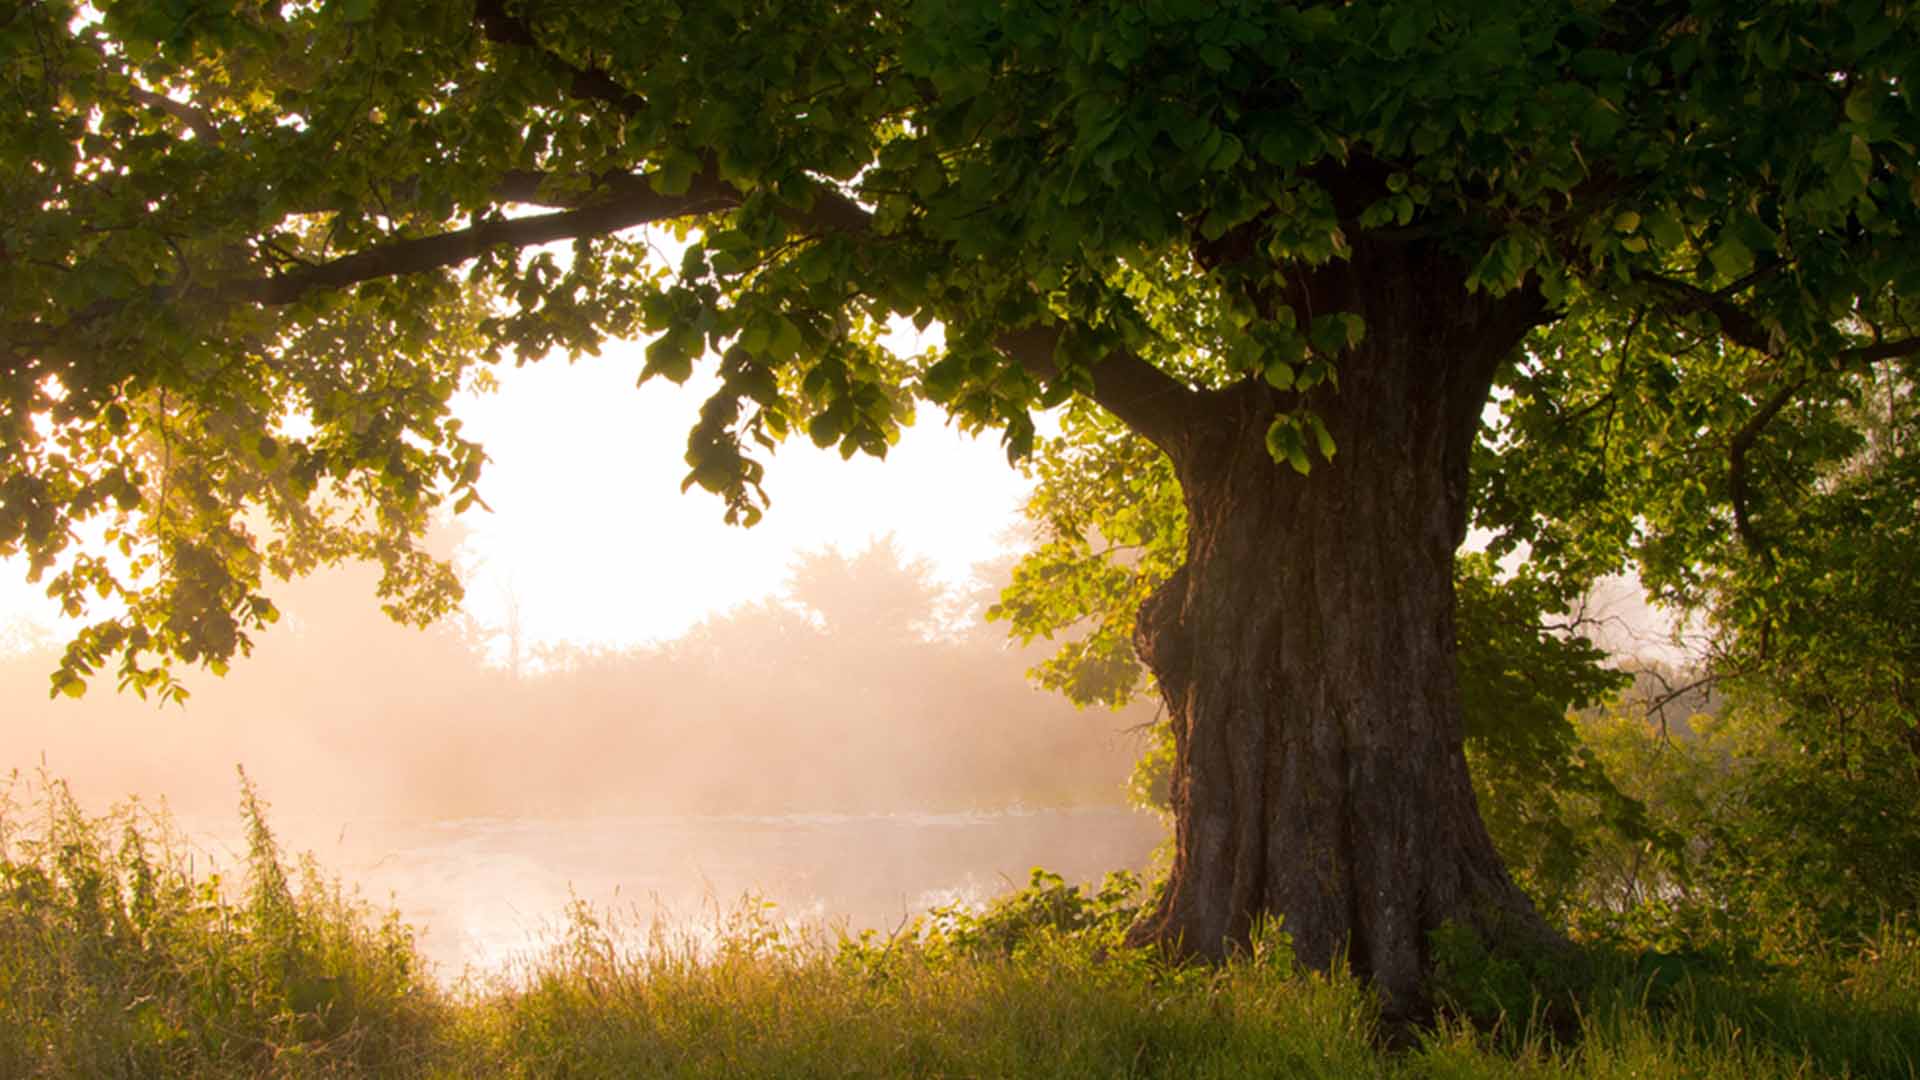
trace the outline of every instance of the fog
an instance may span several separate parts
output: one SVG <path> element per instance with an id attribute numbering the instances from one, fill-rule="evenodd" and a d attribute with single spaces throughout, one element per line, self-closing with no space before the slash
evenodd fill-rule
<path id="1" fill-rule="evenodd" d="M 970 588 L 950 589 L 888 540 L 860 552 L 816 551 L 797 559 L 783 594 L 709 618 L 675 641 L 627 650 L 537 646 L 460 619 L 420 631 L 394 625 L 378 611 L 371 568 L 344 567 L 271 589 L 285 616 L 224 679 L 191 672 L 186 706 L 160 706 L 115 692 L 107 676 L 82 701 L 47 700 L 47 677 L 57 654 L 50 638 L 0 660 L 0 769 L 65 779 L 85 806 L 100 808 L 132 796 L 164 805 L 218 856 L 237 830 L 238 765 L 272 806 L 271 820 L 289 848 L 314 851 L 325 865 L 425 922 L 442 964 L 492 960 L 517 938 L 558 917 L 569 895 L 658 897 L 675 909 L 756 889 L 815 918 L 872 923 L 942 899 L 982 897 L 1019 878 L 1037 860 L 1081 876 L 1144 861 L 1161 828 L 1153 818 L 1124 810 L 1124 782 L 1152 711 L 1082 711 L 1027 684 L 1023 672 L 1041 656 L 1008 647 L 1003 628 L 980 619 L 1008 564 L 984 567 Z"/>

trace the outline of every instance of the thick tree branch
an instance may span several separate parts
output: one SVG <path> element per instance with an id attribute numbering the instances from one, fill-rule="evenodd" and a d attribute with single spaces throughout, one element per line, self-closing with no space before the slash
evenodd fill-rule
<path id="1" fill-rule="evenodd" d="M 290 304 L 316 290 L 345 288 L 371 280 L 443 269 L 466 262 L 497 246 L 521 248 L 557 241 L 604 234 L 673 219 L 724 210 L 739 205 L 739 193 L 710 174 L 695 176 L 684 195 L 660 195 L 645 176 L 622 174 L 605 177 L 571 209 L 519 218 L 489 220 L 440 234 L 386 242 L 335 260 L 303 266 L 262 277 L 234 279 L 198 287 L 158 286 L 150 294 L 159 301 L 200 300 L 221 304 L 254 303 L 272 307 Z M 124 300 L 105 300 L 91 305 L 56 327 L 30 326 L 7 328 L 9 368 L 20 367 L 28 351 L 84 347 L 75 337 L 125 308 Z M 565 202 L 538 194 L 546 177 L 536 173 L 512 173 L 503 178 L 499 193 L 522 201 L 562 206 Z"/>
<path id="2" fill-rule="evenodd" d="M 1638 274 L 1636 278 L 1651 284 L 1675 297 L 1688 309 L 1705 312 L 1714 316 L 1723 335 L 1736 345 L 1768 355 L 1775 353 L 1773 337 L 1760 321 L 1722 294 L 1711 292 L 1686 282 L 1660 275 Z"/>
<path id="3" fill-rule="evenodd" d="M 1163 447 L 1188 421 L 1187 412 L 1195 392 L 1150 363 L 1127 351 L 1114 351 L 1099 359 L 1091 367 L 1094 384 L 1092 399 L 1149 440 Z M 783 212 L 789 223 L 811 232 L 829 231 L 856 237 L 867 237 L 871 231 L 871 213 L 851 198 L 822 184 L 810 208 Z M 1061 374 L 1054 359 L 1062 331 L 1057 327 L 1029 327 L 1000 333 L 992 339 L 996 349 L 1040 380 L 1051 381 Z"/>
<path id="4" fill-rule="evenodd" d="M 187 295 L 216 302 L 286 306 L 317 290 L 345 288 L 372 280 L 433 271 L 462 264 L 496 247 L 523 248 L 556 241 L 614 233 L 620 230 L 738 207 L 745 197 L 710 167 L 694 178 L 684 195 L 659 195 L 646 177 L 632 174 L 603 175 L 585 196 L 564 196 L 542 193 L 551 176 L 522 170 L 504 175 L 494 192 L 502 202 L 571 207 L 554 213 L 488 221 L 434 235 L 388 242 L 332 261 L 298 267 L 264 277 L 232 280 L 191 290 Z M 1164 444 L 1185 425 L 1193 391 L 1136 355 L 1116 350 L 1092 364 L 1093 399 L 1153 442 Z M 809 208 L 782 211 L 791 224 L 812 234 L 837 233 L 858 238 L 870 236 L 871 214 L 847 195 L 822 187 Z M 1060 338 L 1059 328 L 1037 327 L 1006 332 L 994 338 L 996 347 L 1035 377 L 1050 381 L 1060 375 L 1053 357 Z M 14 339 L 30 348 L 51 346 L 124 307 L 117 301 L 93 306 L 51 334 L 15 333 Z M 182 294 L 162 288 L 155 295 L 176 299 Z"/>
<path id="5" fill-rule="evenodd" d="M 1196 398 L 1195 391 L 1132 352 L 1114 350 L 1090 365 L 1094 386 L 1091 398 L 1141 435 L 1164 449 L 1191 421 L 1190 411 Z M 998 334 L 994 339 L 995 347 L 1038 379 L 1051 380 L 1060 375 L 1054 356 L 1062 334 L 1058 327 L 1030 327 Z"/>
<path id="6" fill-rule="evenodd" d="M 1721 333 L 1732 343 L 1769 356 L 1777 356 L 1777 348 L 1773 336 L 1758 319 L 1722 293 L 1707 291 L 1691 284 L 1662 276 L 1646 274 L 1636 276 L 1676 297 L 1688 308 L 1712 314 L 1719 324 Z M 1837 351 L 1828 359 L 1835 370 L 1920 355 L 1920 338 L 1908 338 L 1895 341 L 1878 341 Z"/>
<path id="7" fill-rule="evenodd" d="M 1769 544 L 1752 522 L 1748 458 L 1763 432 L 1793 398 L 1815 378 L 1807 374 L 1779 385 L 1733 436 L 1729 444 L 1728 463 L 1729 496 L 1737 535 L 1752 554 L 1770 569 L 1775 565 Z M 1687 308 L 1712 314 L 1726 340 L 1771 358 L 1778 358 L 1777 341 L 1759 320 L 1722 293 L 1710 292 L 1685 282 L 1650 273 L 1639 277 L 1676 298 Z M 1840 350 L 1827 359 L 1836 372 L 1920 354 L 1920 338 L 1908 338 L 1896 341 L 1881 341 Z"/>
<path id="8" fill-rule="evenodd" d="M 486 39 L 495 43 L 527 48 L 538 52 L 550 63 L 570 76 L 569 93 L 576 98 L 602 102 L 629 116 L 645 110 L 648 104 L 644 97 L 626 88 L 604 72 L 578 66 L 542 44 L 524 19 L 508 12 L 505 0 L 476 0 L 475 19 Z"/>
<path id="9" fill-rule="evenodd" d="M 519 248 L 580 237 L 605 235 L 641 225 L 727 209 L 738 204 L 738 193 L 710 177 L 697 177 L 684 195 L 669 196 L 656 193 L 644 178 L 628 176 L 612 197 L 569 210 L 514 219 L 492 220 L 437 235 L 387 243 L 333 261 L 257 280 L 226 283 L 215 290 L 221 298 L 274 306 L 290 304 L 315 289 L 344 287 L 373 279 L 424 272 L 460 264 L 499 246 Z"/>
<path id="10" fill-rule="evenodd" d="M 133 84 L 128 89 L 128 94 L 135 103 L 164 113 L 187 127 L 196 138 L 210 145 L 216 145 L 221 141 L 211 116 L 202 110 L 190 104 L 181 102 Z"/>
<path id="11" fill-rule="evenodd" d="M 1896 341 L 1877 342 L 1872 345 L 1856 347 L 1839 352 L 1837 366 L 1849 366 L 1856 363 L 1867 365 L 1920 355 L 1920 338 L 1909 338 Z"/>
<path id="12" fill-rule="evenodd" d="M 225 304 L 289 305 L 318 290 L 346 288 L 372 280 L 435 271 L 458 265 L 499 247 L 522 248 L 574 238 L 605 235 L 648 224 L 735 208 L 746 201 L 742 191 L 720 179 L 716 159 L 710 155 L 684 195 L 659 195 L 647 177 L 624 172 L 602 175 L 584 194 L 553 189 L 551 174 L 517 170 L 501 176 L 493 191 L 495 203 L 562 207 L 558 212 L 508 219 L 491 219 L 433 235 L 385 242 L 331 261 L 289 268 L 262 276 L 182 289 L 179 284 L 156 288 L 153 296 L 166 302 L 193 299 Z M 1093 399 L 1150 440 L 1165 445 L 1185 424 L 1194 391 L 1134 354 L 1118 350 L 1092 362 Z M 508 11 L 506 0 L 475 0 L 475 21 L 487 41 L 533 50 L 568 77 L 567 92 L 575 98 L 602 102 L 630 115 L 647 107 L 647 101 L 602 72 L 582 67 L 545 47 L 526 20 Z M 872 213 L 849 196 L 822 182 L 809 206 L 779 211 L 791 226 L 812 235 L 839 234 L 863 240 L 872 239 Z M 993 341 L 1002 353 L 1040 379 L 1059 378 L 1054 356 L 1061 337 L 1059 328 L 1029 328 L 999 334 Z M 124 301 L 104 301 L 76 315 L 60 327 L 14 328 L 13 342 L 35 351 L 79 346 L 78 335 L 124 308 Z M 191 107 L 135 87 L 135 100 L 191 126 L 199 137 L 214 140 L 209 118 Z M 420 186 L 416 177 L 395 182 L 388 193 L 397 202 L 408 202 Z M 15 362 L 26 356 L 10 352 Z"/>
<path id="13" fill-rule="evenodd" d="M 1783 384 L 1772 394 L 1735 434 L 1729 445 L 1728 481 L 1736 531 L 1747 548 L 1770 569 L 1775 565 L 1769 546 L 1753 525 L 1750 516 L 1750 493 L 1747 469 L 1747 457 L 1763 430 L 1809 380 L 1803 377 Z"/>

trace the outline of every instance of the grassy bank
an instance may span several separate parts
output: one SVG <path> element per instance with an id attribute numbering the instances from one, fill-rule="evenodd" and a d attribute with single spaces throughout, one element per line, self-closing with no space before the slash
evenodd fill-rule
<path id="1" fill-rule="evenodd" d="M 1047 877 L 984 913 L 938 913 L 910 936 L 849 938 L 794 935 L 751 905 L 736 910 L 714 946 L 662 927 L 618 927 L 584 906 L 572 912 L 566 938 L 541 960 L 493 983 L 445 988 L 431 980 L 403 925 L 351 899 L 310 863 L 284 860 L 250 791 L 242 801 L 252 845 L 242 881 L 199 878 L 164 820 L 130 809 L 90 818 L 56 785 L 17 785 L 0 809 L 0 1076 L 841 1076 L 1920 1077 L 1920 935 L 1899 925 L 1788 967 L 1596 950 L 1572 1004 L 1553 1008 L 1534 995 L 1523 965 L 1477 953 L 1470 942 L 1444 942 L 1456 1015 L 1394 1050 L 1380 1037 L 1374 1001 L 1351 980 L 1296 971 L 1281 928 L 1269 928 L 1252 954 L 1224 967 L 1174 966 L 1116 944 L 1138 894 L 1124 878 L 1089 893 Z"/>

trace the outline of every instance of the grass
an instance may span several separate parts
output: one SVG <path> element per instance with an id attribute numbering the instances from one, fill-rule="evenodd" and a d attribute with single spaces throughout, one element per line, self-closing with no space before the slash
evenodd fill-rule
<path id="1" fill-rule="evenodd" d="M 255 794 L 243 780 L 242 809 L 251 843 L 243 881 L 232 888 L 217 876 L 196 877 L 169 822 L 132 804 L 101 818 L 87 818 L 62 784 L 42 781 L 22 808 L 17 781 L 0 797 L 0 1076 L 236 1076 L 381 1071 L 425 1059 L 439 1047 L 448 1004 L 426 981 L 411 933 L 393 914 L 381 917 L 324 878 L 309 859 L 289 869 L 276 847 Z"/>
<path id="2" fill-rule="evenodd" d="M 939 911 L 908 934 L 848 937 L 793 932 L 753 903 L 730 912 L 716 939 L 659 925 L 627 926 L 576 904 L 563 939 L 541 959 L 495 980 L 446 989 L 430 979 L 405 927 L 350 897 L 308 860 L 289 865 L 277 849 L 258 800 L 243 781 L 242 809 L 252 844 L 241 881 L 195 878 L 167 821 L 133 806 L 88 818 L 59 784 L 16 785 L 0 803 L 0 1076 L 514 1076 L 1451 1077 L 1920 1077 L 1920 933 L 1892 922 L 1874 939 L 1789 968 L 1720 965 L 1620 952 L 1601 954 L 1567 1021 L 1545 1022 L 1537 1002 L 1445 1019 L 1406 1048 L 1386 1049 L 1372 996 L 1351 978 L 1296 971 L 1283 929 L 1264 928 L 1252 953 L 1222 967 L 1180 966 L 1117 944 L 1138 892 L 1124 876 L 1091 893 L 1037 872 L 1031 887 L 983 912 Z M 1460 1001 L 1484 1002 L 1495 976 L 1469 966 L 1451 975 Z"/>

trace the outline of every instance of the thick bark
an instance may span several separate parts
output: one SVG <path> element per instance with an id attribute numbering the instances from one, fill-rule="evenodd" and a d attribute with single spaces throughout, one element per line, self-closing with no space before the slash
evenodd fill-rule
<path id="1" fill-rule="evenodd" d="M 1339 364 L 1339 390 L 1314 392 L 1309 403 L 1336 438 L 1338 455 L 1304 477 L 1272 460 L 1263 443 L 1269 421 L 1294 401 L 1251 382 L 1204 397 L 1200 420 L 1163 444 L 1178 466 L 1189 515 L 1188 562 L 1141 608 L 1136 645 L 1158 680 L 1174 725 L 1176 855 L 1163 903 L 1136 930 L 1136 937 L 1215 957 L 1244 943 L 1257 917 L 1280 915 L 1302 962 L 1325 969 L 1342 959 L 1381 989 L 1389 1014 L 1410 1015 L 1424 1009 L 1429 932 L 1452 919 L 1500 936 L 1546 936 L 1545 926 L 1505 871 L 1479 816 L 1468 777 L 1454 659 L 1452 556 L 1465 534 L 1467 459 L 1494 368 L 1541 314 L 1534 298 L 1467 296 L 1445 262 L 1397 249 L 1361 254 L 1306 283 L 1319 310 L 1358 310 L 1368 320 L 1368 340 Z"/>

